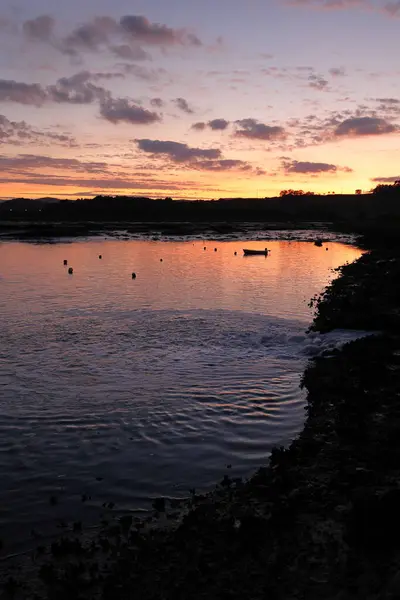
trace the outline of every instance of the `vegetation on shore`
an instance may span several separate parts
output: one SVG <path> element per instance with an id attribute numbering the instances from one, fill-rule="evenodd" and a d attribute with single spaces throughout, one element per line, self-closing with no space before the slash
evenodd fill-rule
<path id="1" fill-rule="evenodd" d="M 297 190 L 284 190 L 279 197 L 265 198 L 226 198 L 210 201 L 203 200 L 195 201 L 172 200 L 172 198 L 154 199 L 143 197 L 115 196 L 97 196 L 93 199 L 59 200 L 52 198 L 33 200 L 21 198 L 0 202 L 0 230 L 16 223 L 30 223 L 42 228 L 47 224 L 75 224 L 76 228 L 93 228 L 95 224 L 130 223 L 185 223 L 187 227 L 196 224 L 227 223 L 231 224 L 247 222 L 268 223 L 279 222 L 283 223 L 319 221 L 340 223 L 344 226 L 357 228 L 361 225 L 365 228 L 379 220 L 388 221 L 388 217 L 400 222 L 400 182 L 396 182 L 392 185 L 379 185 L 370 193 L 319 195 Z"/>
<path id="2" fill-rule="evenodd" d="M 3 583 L 6 593 L 17 598 L 78 599 L 190 599 L 313 599 L 331 598 L 336 600 L 394 598 L 400 597 L 400 514 L 398 510 L 400 499 L 400 406 L 398 400 L 400 385 L 400 295 L 398 282 L 400 273 L 400 247 L 367 252 L 355 263 L 341 267 L 341 275 L 317 301 L 317 311 L 313 329 L 321 331 L 346 327 L 365 329 L 379 333 L 351 343 L 341 349 L 312 360 L 305 372 L 302 383 L 308 390 L 307 417 L 304 430 L 288 449 L 274 449 L 269 463 L 247 481 L 233 480 L 227 475 L 211 494 L 196 496 L 195 491 L 174 526 L 175 508 L 160 499 L 155 507 L 170 527 L 153 527 L 126 517 L 113 523 L 91 539 L 77 531 L 34 554 L 28 578 L 11 572 Z"/>

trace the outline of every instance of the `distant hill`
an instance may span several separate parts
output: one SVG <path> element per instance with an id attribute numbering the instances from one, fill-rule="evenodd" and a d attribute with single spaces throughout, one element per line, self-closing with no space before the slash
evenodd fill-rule
<path id="1" fill-rule="evenodd" d="M 51 197 L 44 197 L 36 199 L 36 201 L 46 203 L 59 203 L 60 201 L 60 199 Z"/>

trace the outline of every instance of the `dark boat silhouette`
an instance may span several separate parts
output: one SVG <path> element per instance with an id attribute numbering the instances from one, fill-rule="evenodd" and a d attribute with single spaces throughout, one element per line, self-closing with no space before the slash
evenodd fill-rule
<path id="1" fill-rule="evenodd" d="M 262 255 L 267 256 L 269 252 L 270 251 L 266 248 L 262 250 L 244 249 L 243 250 L 245 256 L 258 255 Z"/>

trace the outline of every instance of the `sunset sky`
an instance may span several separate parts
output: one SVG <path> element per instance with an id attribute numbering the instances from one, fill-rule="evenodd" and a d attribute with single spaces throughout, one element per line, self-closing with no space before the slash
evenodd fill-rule
<path id="1" fill-rule="evenodd" d="M 195 3 L 182 0 L 71 0 L 60 4 L 51 0 L 2 0 L 0 11 L 0 198 L 54 196 L 74 199 L 104 193 L 183 198 L 213 198 L 233 196 L 271 196 L 288 187 L 319 192 L 353 192 L 357 187 L 367 192 L 379 182 L 391 182 L 400 177 L 400 1 L 370 0 L 204 0 Z"/>

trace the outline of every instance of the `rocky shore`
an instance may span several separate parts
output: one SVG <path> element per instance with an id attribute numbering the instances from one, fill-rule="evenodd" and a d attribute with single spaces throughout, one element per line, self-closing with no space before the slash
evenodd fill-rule
<path id="1" fill-rule="evenodd" d="M 165 526 L 155 526 L 124 517 L 105 527 L 96 536 L 86 536 L 77 525 L 69 536 L 54 542 L 50 548 L 40 548 L 30 557 L 24 570 L 10 568 L 3 581 L 3 597 L 34 599 L 97 599 L 186 600 L 331 599 L 339 600 L 400 598 L 400 336 L 400 248 L 387 251 L 378 249 L 364 255 L 355 263 L 342 267 L 340 276 L 316 302 L 317 312 L 312 328 L 324 332 L 336 328 L 358 328 L 376 333 L 311 361 L 303 377 L 303 385 L 308 389 L 307 416 L 304 430 L 288 449 L 274 449 L 268 466 L 261 468 L 249 481 L 231 480 L 228 473 L 212 493 L 205 496 L 192 495 L 184 507 L 172 507 L 161 498 L 154 506 Z"/>

